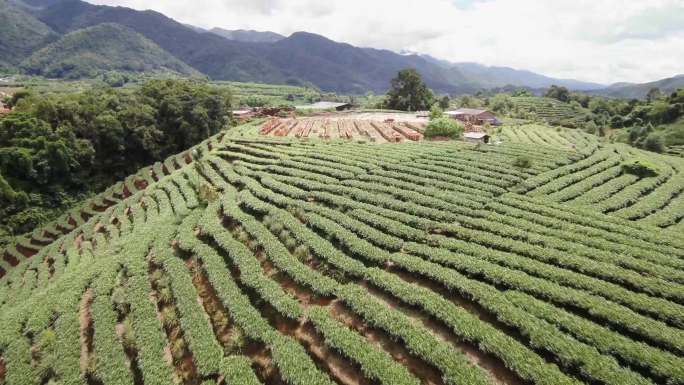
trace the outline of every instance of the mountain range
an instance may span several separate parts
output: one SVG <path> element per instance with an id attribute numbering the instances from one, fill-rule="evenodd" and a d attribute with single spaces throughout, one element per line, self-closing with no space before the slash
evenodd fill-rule
<path id="1" fill-rule="evenodd" d="M 642 99 L 646 97 L 650 90 L 656 88 L 665 94 L 669 94 L 680 88 L 684 88 L 684 74 L 652 82 L 638 84 L 632 83 L 617 83 L 603 89 L 589 91 L 591 93 L 610 97 L 633 98 Z"/>
<path id="2" fill-rule="evenodd" d="M 390 81 L 399 70 L 410 67 L 418 70 L 428 86 L 438 93 L 460 94 L 507 86 L 543 89 L 555 84 L 578 90 L 599 93 L 605 90 L 617 96 L 623 92 L 619 87 L 608 87 L 594 83 L 565 79 L 557 79 L 527 71 L 503 67 L 489 67 L 474 63 L 452 63 L 416 53 L 398 53 L 387 50 L 356 47 L 307 32 L 297 32 L 287 37 L 275 33 L 245 30 L 205 29 L 183 24 L 155 11 L 139 11 L 128 8 L 96 5 L 79 0 L 0 0 L 0 68 L 14 68 L 29 73 L 72 77 L 100 70 L 151 71 L 172 71 L 184 74 L 201 73 L 213 79 L 313 86 L 322 90 L 350 94 L 361 94 L 371 91 L 378 93 L 386 92 Z M 115 38 L 103 34 L 103 29 L 116 30 Z"/>

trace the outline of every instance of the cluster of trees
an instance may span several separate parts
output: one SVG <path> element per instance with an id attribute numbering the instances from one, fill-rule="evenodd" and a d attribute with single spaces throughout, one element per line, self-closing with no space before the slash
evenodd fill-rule
<path id="1" fill-rule="evenodd" d="M 405 69 L 400 71 L 396 77 L 391 82 L 391 86 L 384 101 L 384 108 L 405 111 L 426 111 L 431 109 L 433 105 L 437 105 L 443 109 L 449 108 L 450 100 L 448 96 L 444 96 L 440 98 L 436 97 L 433 93 L 422 80 L 420 74 L 414 69 Z"/>
<path id="2" fill-rule="evenodd" d="M 48 211 L 63 209 L 73 202 L 67 197 L 79 197 L 101 190 L 141 168 L 185 149 L 216 133 L 229 122 L 231 99 L 226 90 L 189 80 L 152 80 L 135 89 L 121 89 L 103 88 L 67 95 L 39 94 L 29 90 L 16 93 L 8 102 L 14 110 L 0 119 L 0 236 L 25 232 L 51 215 Z"/>
<path id="3" fill-rule="evenodd" d="M 553 86 L 545 95 L 587 109 L 591 114 L 593 124 L 599 127 L 609 127 L 613 129 L 621 129 L 618 139 L 629 143 L 637 147 L 656 152 L 661 152 L 668 146 L 684 144 L 684 125 L 680 122 L 684 115 L 684 89 L 680 89 L 668 95 L 661 93 L 658 89 L 654 89 L 649 92 L 646 100 L 630 99 L 617 99 L 592 96 L 586 94 L 570 92 L 566 88 Z M 680 124 L 676 124 L 679 120 Z"/>

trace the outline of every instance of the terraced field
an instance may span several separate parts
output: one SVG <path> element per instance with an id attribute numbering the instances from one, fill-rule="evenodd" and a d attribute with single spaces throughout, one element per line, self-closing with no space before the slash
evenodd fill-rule
<path id="1" fill-rule="evenodd" d="M 0 287 L 0 384 L 17 384 L 369 384 L 684 384 L 684 236 L 650 226 L 649 216 L 676 212 L 676 198 L 658 201 L 659 209 L 639 220 L 621 209 L 638 206 L 640 214 L 665 191 L 680 172 L 679 159 L 653 156 L 668 177 L 631 205 L 604 214 L 572 201 L 591 194 L 597 187 L 621 178 L 610 173 L 621 160 L 646 154 L 565 131 L 541 130 L 525 137 L 535 144 L 506 141 L 501 145 L 477 146 L 459 142 L 379 144 L 304 142 L 289 138 L 259 138 L 257 126 L 246 126 L 139 173 L 28 240 L 43 237 L 31 256 L 17 255 L 5 265 Z M 644 179 L 632 182 L 597 203 L 602 206 L 644 186 Z M 512 166 L 521 155 L 532 160 L 528 169 Z"/>
<path id="2" fill-rule="evenodd" d="M 582 119 L 581 111 L 574 110 L 570 104 L 561 102 L 553 98 L 539 97 L 525 97 L 521 96 L 512 98 L 514 104 L 519 110 L 524 111 L 533 112 L 540 118 L 551 124 L 559 124 L 565 122 L 575 122 Z"/>
<path id="3" fill-rule="evenodd" d="M 583 206 L 587 209 L 648 225 L 680 232 L 684 229 L 684 159 L 656 154 L 620 144 L 612 144 L 599 147 L 589 156 L 581 161 L 536 176 L 527 180 L 514 191 L 573 206 Z M 591 140 L 589 135 L 581 135 L 572 130 L 553 131 L 540 126 L 521 126 L 504 130 L 501 136 L 513 142 L 544 144 L 559 147 L 568 146 L 563 140 L 570 141 Z M 641 177 L 625 172 L 622 165 L 636 160 L 655 165 L 658 169 L 658 175 L 650 177 Z"/>

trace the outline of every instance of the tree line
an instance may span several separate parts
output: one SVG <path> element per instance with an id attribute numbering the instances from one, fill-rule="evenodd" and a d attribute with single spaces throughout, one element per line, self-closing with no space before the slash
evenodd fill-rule
<path id="1" fill-rule="evenodd" d="M 23 233 L 61 213 L 64 209 L 88 195 L 103 189 L 143 167 L 182 151 L 216 133 L 230 121 L 231 96 L 225 88 L 214 87 L 204 82 L 188 80 L 152 80 L 135 89 L 98 88 L 71 94 L 42 94 L 28 90 L 17 92 L 5 102 L 14 109 L 11 113 L 0 117 L 0 237 Z"/>

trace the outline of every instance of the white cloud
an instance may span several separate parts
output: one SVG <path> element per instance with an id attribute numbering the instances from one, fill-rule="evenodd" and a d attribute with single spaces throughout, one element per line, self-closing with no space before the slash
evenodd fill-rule
<path id="1" fill-rule="evenodd" d="M 268 30 L 285 34 L 303 30 L 324 35 L 332 39 L 362 46 L 423 52 L 452 61 L 472 61 L 484 64 L 508 66 L 540 72 L 550 76 L 574 78 L 605 83 L 620 81 L 646 82 L 684 72 L 684 0 L 646 0 L 636 1 L 614 0 L 436 0 L 326 0 L 195 0 L 190 2 L 181 0 L 94 0 L 98 4 L 121 5 L 139 9 L 154 9 L 180 21 L 206 27 L 238 28 Z"/>

